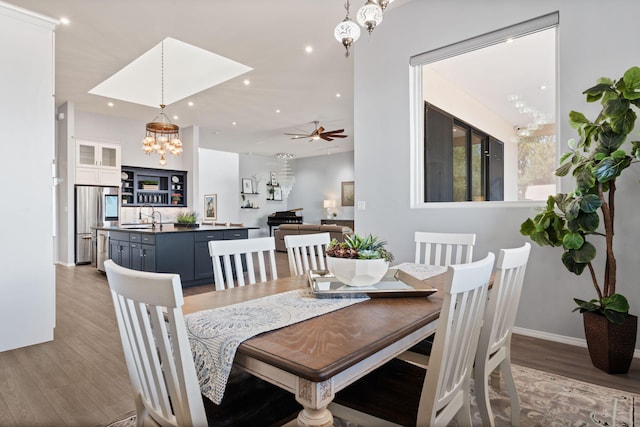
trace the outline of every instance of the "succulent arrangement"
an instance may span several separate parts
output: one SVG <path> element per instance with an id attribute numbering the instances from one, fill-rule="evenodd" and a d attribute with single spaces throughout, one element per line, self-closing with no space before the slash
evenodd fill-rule
<path id="1" fill-rule="evenodd" d="M 388 243 L 380 239 L 376 236 L 370 234 L 365 237 L 354 234 L 349 236 L 345 236 L 344 241 L 340 242 L 335 239 L 332 240 L 327 248 L 326 255 L 331 257 L 340 258 L 363 259 L 384 259 L 390 263 L 393 259 L 393 254 L 383 247 Z"/>
<path id="2" fill-rule="evenodd" d="M 191 224 L 196 223 L 197 219 L 197 212 L 193 211 L 190 211 L 186 210 L 188 211 L 183 211 L 179 213 L 176 217 L 176 222 L 179 224 Z"/>

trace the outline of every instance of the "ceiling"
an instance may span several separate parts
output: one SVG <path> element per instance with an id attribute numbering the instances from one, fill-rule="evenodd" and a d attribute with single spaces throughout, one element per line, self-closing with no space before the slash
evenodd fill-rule
<path id="1" fill-rule="evenodd" d="M 333 29 L 345 17 L 344 0 L 279 0 L 275 2 L 260 0 L 225 1 L 215 0 L 80 0 L 8 0 L 13 4 L 54 18 L 67 17 L 71 24 L 58 26 L 56 33 L 56 105 L 72 100 L 77 110 L 124 117 L 149 122 L 159 113 L 159 109 L 95 95 L 88 92 L 166 38 L 170 37 L 246 65 L 251 71 L 167 106 L 165 113 L 180 127 L 199 125 L 201 147 L 235 152 L 265 155 L 286 152 L 302 157 L 353 150 L 353 56 L 345 59 L 344 48 L 334 39 Z M 342 140 L 309 142 L 305 139 L 293 140 L 282 134 L 314 131 L 314 119 L 328 130 L 344 128 L 349 137 Z M 314 48 L 310 54 L 304 50 L 307 46 Z M 144 135 L 144 127 L 140 128 L 140 140 Z M 388 10 L 403 2 L 398 0 Z"/>
<path id="2" fill-rule="evenodd" d="M 129 118 L 145 123 L 153 120 L 161 111 L 157 108 L 91 94 L 91 90 L 168 37 L 227 58 L 251 69 L 245 73 L 168 105 L 165 111 L 172 121 L 181 127 L 200 126 L 200 146 L 217 150 L 270 156 L 282 152 L 294 154 L 297 158 L 353 151 L 353 56 L 357 54 L 358 45 L 369 37 L 364 29 L 351 57 L 346 58 L 341 44 L 334 39 L 333 29 L 345 17 L 344 0 L 279 0 L 275 2 L 260 0 L 108 0 L 8 0 L 13 4 L 56 18 L 69 18 L 70 25 L 60 25 L 56 31 L 56 106 L 72 100 L 77 110 Z M 531 53 L 522 59 L 492 57 L 483 65 L 443 64 L 439 70 L 471 95 L 484 100 L 491 108 L 513 110 L 513 106 L 504 107 L 506 93 L 515 93 L 506 82 L 538 81 L 543 79 L 531 78 L 534 67 L 525 67 L 538 61 Z M 344 129 L 349 137 L 331 142 L 302 139 L 293 140 L 283 133 L 311 133 L 314 129 L 314 119 L 327 130 Z M 535 84 L 529 88 L 523 87 L 517 94 L 532 102 L 539 96 L 528 92 L 538 90 Z M 385 20 L 393 20 L 393 10 L 412 0 L 397 0 L 386 9 Z M 160 94 L 160 69 L 157 75 L 141 81 L 139 85 L 152 84 Z M 193 73 L 194 63 L 184 63 L 185 73 Z M 457 73 L 455 69 L 482 70 L 483 72 Z M 351 17 L 360 5 L 358 1 L 351 6 Z M 488 91 L 489 87 L 501 87 L 500 91 Z M 141 126 L 139 138 L 143 138 L 145 129 Z M 312 47 L 312 53 L 305 52 L 307 45 Z"/>

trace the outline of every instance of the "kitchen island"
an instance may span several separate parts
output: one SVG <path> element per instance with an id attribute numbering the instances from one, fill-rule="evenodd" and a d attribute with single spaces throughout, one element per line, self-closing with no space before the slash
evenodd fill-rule
<path id="1" fill-rule="evenodd" d="M 178 227 L 171 224 L 162 224 L 162 229 L 157 225 L 153 229 L 150 224 L 127 225 L 96 227 L 97 230 L 103 230 L 108 232 L 109 257 L 117 264 L 127 268 L 144 271 L 167 273 L 176 273 L 180 275 L 183 287 L 191 286 L 213 282 L 213 272 L 212 263 L 208 249 L 208 241 L 213 240 L 225 240 L 248 239 L 248 230 L 259 227 L 222 226 L 202 225 L 196 228 Z"/>

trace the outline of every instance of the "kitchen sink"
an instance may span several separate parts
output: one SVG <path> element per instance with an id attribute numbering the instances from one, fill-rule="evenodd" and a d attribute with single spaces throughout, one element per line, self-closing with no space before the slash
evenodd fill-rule
<path id="1" fill-rule="evenodd" d="M 140 229 L 151 229 L 153 228 L 151 224 L 147 225 L 121 225 L 120 228 L 123 229 L 131 229 L 135 230 Z"/>

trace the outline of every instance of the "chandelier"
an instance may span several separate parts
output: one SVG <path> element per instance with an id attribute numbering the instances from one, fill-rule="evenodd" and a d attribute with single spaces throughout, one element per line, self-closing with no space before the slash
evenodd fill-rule
<path id="1" fill-rule="evenodd" d="M 357 22 L 371 34 L 375 27 L 381 23 L 383 18 L 383 13 L 387 7 L 394 0 L 367 0 L 365 4 L 359 9 L 356 15 Z M 342 43 L 346 50 L 345 56 L 349 57 L 349 49 L 358 39 L 360 35 L 360 29 L 349 17 L 350 2 L 347 0 L 345 6 L 347 13 L 345 19 L 336 26 L 334 33 L 335 38 Z"/>
<path id="2" fill-rule="evenodd" d="M 288 153 L 277 153 L 276 156 L 278 159 L 282 161 L 282 165 L 279 171 L 278 178 L 279 184 L 282 190 L 284 198 L 286 199 L 292 190 L 295 183 L 295 177 L 292 164 L 291 165 L 290 161 L 295 158 L 295 155 Z"/>
<path id="3" fill-rule="evenodd" d="M 142 142 L 142 150 L 149 155 L 154 152 L 160 155 L 160 165 L 165 166 L 167 162 L 165 156 L 167 152 L 177 156 L 183 152 L 181 140 L 179 138 L 179 127 L 171 122 L 164 112 L 165 105 L 164 102 L 164 40 L 161 45 L 161 105 L 160 103 L 161 112 L 153 121 L 146 124 L 146 134 Z"/>

